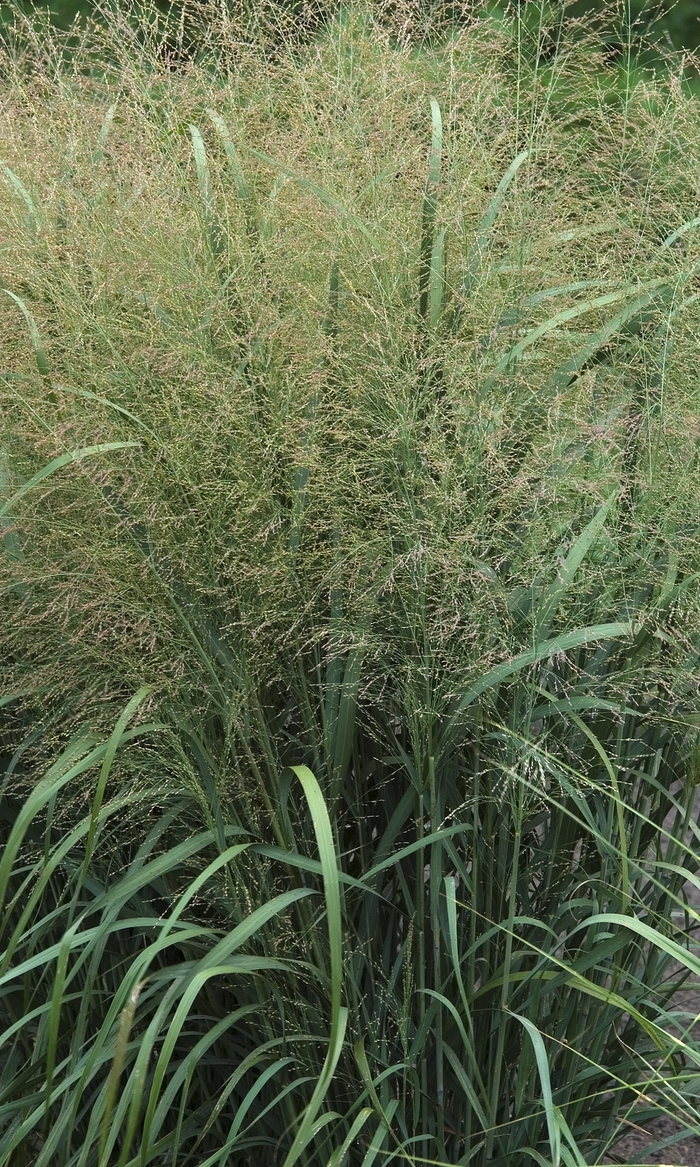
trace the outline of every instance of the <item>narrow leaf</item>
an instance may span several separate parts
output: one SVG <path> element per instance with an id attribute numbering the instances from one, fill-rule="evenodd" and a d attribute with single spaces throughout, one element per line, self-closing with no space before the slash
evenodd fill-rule
<path id="1" fill-rule="evenodd" d="M 59 456 L 46 465 L 16 491 L 14 495 L 0 508 L 0 518 L 5 517 L 12 509 L 16 502 L 32 490 L 42 481 L 67 465 L 81 461 L 87 457 L 113 451 L 140 447 L 140 443 L 133 441 L 104 443 L 80 448 Z"/>
<path id="2" fill-rule="evenodd" d="M 98 137 L 97 146 L 92 155 L 92 163 L 98 163 L 102 160 L 111 127 L 117 108 L 117 104 L 113 103 L 108 109 L 105 115 Z"/>
<path id="3" fill-rule="evenodd" d="M 105 791 L 111 768 L 126 727 L 139 706 L 152 690 L 152 686 L 143 686 L 131 699 L 120 716 L 109 739 L 97 784 L 91 814 L 84 860 L 80 879 L 77 885 L 78 890 L 86 876 L 91 857 L 96 831 Z"/>
<path id="4" fill-rule="evenodd" d="M 427 176 L 423 200 L 419 280 L 419 314 L 422 320 L 427 322 L 429 318 L 429 301 L 432 263 L 434 243 L 434 231 L 438 201 L 438 190 L 441 176 L 442 156 L 442 121 L 440 107 L 435 99 L 431 98 L 432 135 Z"/>
<path id="5" fill-rule="evenodd" d="M 498 376 L 509 368 L 523 353 L 543 336 L 565 324 L 589 312 L 625 299 L 630 293 L 626 290 L 619 290 L 587 301 L 581 302 L 563 310 L 528 332 L 525 337 L 516 343 L 497 363 L 482 387 L 483 393 L 494 385 Z M 604 341 L 618 331 L 626 321 L 650 303 L 661 288 L 668 286 L 668 280 L 658 279 L 648 283 L 642 293 L 617 316 L 592 336 L 590 341 L 553 376 L 550 385 L 568 383 L 572 375 L 599 350 Z"/>
<path id="6" fill-rule="evenodd" d="M 518 154 L 502 177 L 477 229 L 475 241 L 467 257 L 462 282 L 462 290 L 465 295 L 469 295 L 473 290 L 479 278 L 483 261 L 483 255 L 488 245 L 490 233 L 499 213 L 508 189 L 519 169 L 529 156 L 529 151 L 525 150 Z"/>
<path id="7" fill-rule="evenodd" d="M 539 631 L 546 633 L 564 594 L 571 584 L 579 568 L 604 527 L 611 509 L 618 496 L 618 491 L 614 491 L 598 510 L 571 548 L 558 571 L 557 578 L 547 592 L 538 616 Z"/>
<path id="8" fill-rule="evenodd" d="M 432 249 L 430 269 L 429 298 L 429 329 L 434 332 L 437 328 L 440 321 L 443 301 L 444 286 L 445 230 L 443 229 L 436 238 Z"/>
<path id="9" fill-rule="evenodd" d="M 32 232 L 35 232 L 37 227 L 37 210 L 33 199 L 28 190 L 14 172 L 4 163 L 0 162 L 0 168 L 4 173 L 16 192 L 24 203 L 28 213 L 27 218 L 27 224 Z"/>
<path id="10" fill-rule="evenodd" d="M 46 380 L 50 378 L 48 361 L 42 345 L 40 335 L 33 316 L 22 299 L 4 287 L 5 293 L 19 306 L 26 320 L 31 342 L 34 352 L 38 371 L 42 378 Z"/>
<path id="11" fill-rule="evenodd" d="M 219 135 L 223 144 L 229 172 L 233 181 L 237 197 L 245 218 L 247 232 L 252 241 L 256 241 L 258 234 L 258 225 L 256 219 L 254 199 L 240 162 L 240 158 L 226 123 L 222 117 L 210 108 L 207 112 Z"/>
<path id="12" fill-rule="evenodd" d="M 224 233 L 216 215 L 213 190 L 204 141 L 198 128 L 190 123 L 189 127 L 192 143 L 200 195 L 203 211 L 207 240 L 210 251 L 215 260 L 219 260 L 225 250 Z"/>
<path id="13" fill-rule="evenodd" d="M 516 657 L 502 663 L 481 678 L 459 699 L 447 724 L 447 731 L 455 729 L 459 715 L 481 695 L 506 680 L 534 664 L 570 650 L 603 640 L 608 640 L 631 636 L 633 632 L 632 624 L 628 622 L 615 623 L 592 626 L 565 633 L 539 644 Z"/>
<path id="14" fill-rule="evenodd" d="M 536 1027 L 531 1021 L 517 1013 L 511 1013 L 523 1026 L 530 1037 L 534 1048 L 542 1090 L 542 1097 L 547 1123 L 553 1167 L 558 1167 L 561 1159 L 561 1142 L 560 1131 L 553 1099 L 549 1067 L 546 1051 L 542 1037 Z"/>

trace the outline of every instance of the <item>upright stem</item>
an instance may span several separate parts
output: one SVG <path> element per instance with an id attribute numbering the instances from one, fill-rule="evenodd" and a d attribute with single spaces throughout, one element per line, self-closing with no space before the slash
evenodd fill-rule
<path id="1" fill-rule="evenodd" d="M 425 882 L 424 878 L 425 856 L 423 847 L 419 847 L 416 854 L 416 898 L 418 941 L 418 958 L 417 981 L 419 1008 L 419 1030 L 423 1024 L 426 1010 L 425 943 Z M 428 1113 L 427 1060 L 421 1056 L 420 1062 L 421 1074 L 421 1100 L 422 1132 L 427 1132 Z M 424 835 L 423 807 L 424 795 L 422 788 L 417 797 L 416 828 L 417 841 L 423 840 Z"/>
<path id="2" fill-rule="evenodd" d="M 442 984 L 440 943 L 439 900 L 441 878 L 442 856 L 441 845 L 436 842 L 431 845 L 430 884 L 431 914 L 431 928 L 433 952 L 433 990 L 440 993 Z M 440 1160 L 446 1160 L 444 1134 L 444 1072 L 443 1057 L 442 1008 L 438 1002 L 436 1017 L 435 1053 L 436 1061 L 436 1090 L 438 1137 L 437 1155 Z M 434 757 L 429 757 L 429 780 L 431 823 L 431 833 L 435 834 L 439 828 Z"/>
<path id="3" fill-rule="evenodd" d="M 501 1094 L 502 1073 L 506 1031 L 508 1020 L 506 1010 L 509 996 L 514 924 L 516 909 L 517 881 L 521 835 L 522 831 L 524 787 L 521 782 L 518 787 L 518 804 L 516 826 L 513 842 L 513 850 L 509 894 L 509 908 L 506 926 L 506 936 L 499 1020 L 495 1059 L 492 1068 L 492 1087 L 490 1113 L 490 1128 L 486 1142 L 485 1155 L 487 1160 L 492 1159 L 493 1147 L 496 1130 L 499 1098 Z"/>
<path id="4" fill-rule="evenodd" d="M 480 836 L 480 766 L 481 762 L 480 739 L 477 726 L 475 737 L 473 782 L 474 786 L 474 797 L 472 817 L 473 828 L 472 839 L 471 884 L 471 913 L 469 931 L 469 950 L 467 995 L 469 1002 L 473 1001 L 476 988 L 476 946 L 477 924 L 479 908 L 478 895 L 480 871 L 478 841 Z M 467 1100 L 465 1120 L 465 1142 L 466 1150 L 470 1150 L 472 1130 L 472 1104 Z"/>

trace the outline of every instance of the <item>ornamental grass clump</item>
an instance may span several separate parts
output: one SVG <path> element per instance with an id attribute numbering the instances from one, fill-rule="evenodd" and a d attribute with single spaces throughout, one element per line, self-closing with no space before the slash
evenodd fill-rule
<path id="1" fill-rule="evenodd" d="M 417 9 L 346 4 L 311 36 L 290 38 L 263 11 L 204 13 L 196 54 L 177 54 L 155 16 L 115 13 L 68 44 L 21 21 L 4 49 L 0 86 L 2 659 L 2 854 L 0 858 L 0 1167 L 370 1166 L 374 1163 L 568 1166 L 610 1161 L 628 1127 L 671 1115 L 679 1137 L 698 1131 L 699 1047 L 686 995 L 698 982 L 698 645 L 698 397 L 700 112 L 674 76 L 646 81 L 613 71 L 595 42 L 541 22 L 535 40 L 517 16 L 425 29 Z"/>

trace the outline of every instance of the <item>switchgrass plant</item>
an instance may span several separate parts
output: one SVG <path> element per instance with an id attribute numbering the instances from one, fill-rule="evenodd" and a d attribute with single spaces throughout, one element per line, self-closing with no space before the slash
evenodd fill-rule
<path id="1" fill-rule="evenodd" d="M 417 10 L 345 6 L 311 45 L 271 40 L 265 14 L 209 13 L 209 53 L 189 64 L 162 56 L 158 27 L 119 16 L 65 59 L 59 41 L 18 28 L 2 79 L 2 571 L 3 713 L 0 1164 L 40 1167 L 439 1164 L 577 1165 L 605 1161 L 629 1125 L 671 1114 L 683 1133 L 699 1131 L 696 1020 L 683 1001 L 700 974 L 697 946 L 697 541 L 698 110 L 673 80 L 617 87 L 592 68 L 597 46 L 542 38 L 543 53 L 524 54 L 517 18 L 427 37 Z"/>

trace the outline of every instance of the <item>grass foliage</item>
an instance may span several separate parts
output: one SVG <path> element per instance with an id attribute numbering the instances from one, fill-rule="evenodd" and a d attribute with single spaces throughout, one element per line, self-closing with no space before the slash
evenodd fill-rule
<path id="1" fill-rule="evenodd" d="M 270 43 L 264 11 L 208 14 L 209 49 L 196 63 L 167 58 L 157 25 L 113 18 L 65 57 L 60 40 L 19 25 L 2 62 L 0 221 L 3 766 L 0 877 L 0 1165 L 43 1167 L 438 1164 L 568 1167 L 604 1161 L 629 1122 L 667 1113 L 697 1132 L 700 1052 L 683 994 L 700 976 L 691 890 L 700 888 L 695 798 L 698 775 L 698 193 L 700 113 L 676 80 L 641 83 L 606 68 L 602 49 L 551 24 L 533 36 L 515 16 L 429 37 L 415 7 L 346 7 L 312 44 Z"/>

